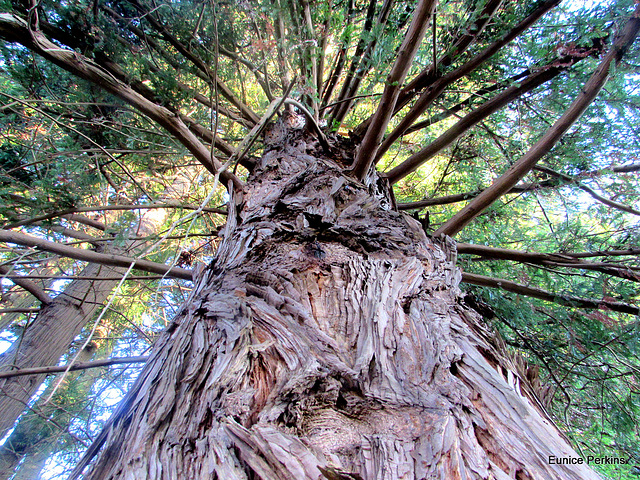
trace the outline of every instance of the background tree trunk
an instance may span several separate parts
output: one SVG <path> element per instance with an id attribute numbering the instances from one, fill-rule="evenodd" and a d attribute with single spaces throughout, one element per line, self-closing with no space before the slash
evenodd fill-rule
<path id="1" fill-rule="evenodd" d="M 102 452 L 86 478 L 91 479 L 315 479 L 593 479 L 599 477 L 584 465 L 550 465 L 547 457 L 577 457 L 524 386 L 509 359 L 476 313 L 463 306 L 457 286 L 461 276 L 455 265 L 455 248 L 449 238 L 428 239 L 417 221 L 391 209 L 383 185 L 370 178 L 368 187 L 342 174 L 342 160 L 350 161 L 351 148 L 327 158 L 298 133 L 284 131 L 253 171 L 244 191 L 234 196 L 216 261 L 197 277 L 193 294 L 158 342 L 153 355 L 132 390 L 74 474 L 79 473 L 101 446 Z"/>
<path id="2" fill-rule="evenodd" d="M 49 304 L 44 306 L 19 339 L 4 353 L 0 357 L 0 372 L 14 369 L 55 365 L 68 350 L 71 343 L 81 331 L 95 316 L 119 282 L 118 280 L 93 280 L 75 279 Z M 36 392 L 47 375 L 31 375 L 11 378 L 0 379 L 0 438 L 4 437 L 24 410 L 27 403 Z M 168 213 L 166 209 L 153 209 L 145 212 L 131 232 L 131 236 L 149 236 L 155 234 L 164 223 Z M 88 264 L 78 276 L 88 278 L 99 277 L 112 278 L 122 277 L 127 269 L 93 264 Z M 191 183 L 188 176 L 179 175 L 167 188 L 161 197 L 161 201 L 178 199 L 185 195 Z M 133 239 L 121 247 L 109 244 L 99 251 L 106 253 L 118 253 L 129 250 L 138 253 L 147 242 Z"/>
<path id="3" fill-rule="evenodd" d="M 45 463 L 54 450 L 59 438 L 65 434 L 74 415 L 72 409 L 78 410 L 77 404 L 82 403 L 99 377 L 100 369 L 90 369 L 86 371 L 72 372 L 63 379 L 60 373 L 59 378 L 65 382 L 58 390 L 57 398 L 52 398 L 46 403 L 41 401 L 34 405 L 29 412 L 21 416 L 12 433 L 0 448 L 0 480 L 38 480 Z M 91 360 L 97 348 L 96 344 L 92 342 L 81 351 L 78 357 L 78 362 L 85 362 Z M 68 394 L 75 398 L 75 405 L 65 408 L 60 406 L 61 398 Z M 57 385 L 55 381 L 49 384 L 39 400 L 47 399 Z M 70 393 L 67 387 L 72 383 L 78 381 L 78 376 L 81 383 Z"/>

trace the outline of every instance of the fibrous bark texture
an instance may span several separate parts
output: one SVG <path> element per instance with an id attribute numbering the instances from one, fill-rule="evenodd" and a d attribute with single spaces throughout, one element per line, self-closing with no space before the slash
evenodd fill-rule
<path id="1" fill-rule="evenodd" d="M 193 295 L 157 343 L 154 354 L 136 384 L 86 458 L 103 448 L 86 479 L 276 479 L 593 479 L 599 477 L 583 465 L 548 465 L 548 457 L 577 457 L 528 393 L 476 313 L 463 305 L 457 285 L 461 276 L 455 265 L 455 249 L 450 238 L 428 239 L 416 220 L 394 210 L 384 194 L 385 186 L 371 178 L 367 186 L 341 173 L 351 161 L 349 149 L 337 147 L 331 156 L 320 152 L 302 133 L 275 129 L 269 147 L 249 179 L 244 191 L 235 193 L 216 261 L 198 274 Z"/>

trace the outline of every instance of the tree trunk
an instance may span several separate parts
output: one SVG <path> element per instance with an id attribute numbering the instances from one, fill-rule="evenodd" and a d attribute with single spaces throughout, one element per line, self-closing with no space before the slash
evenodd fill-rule
<path id="1" fill-rule="evenodd" d="M 49 457 L 66 433 L 71 431 L 70 424 L 82 407 L 94 384 L 101 377 L 101 369 L 90 369 L 71 373 L 63 377 L 63 373 L 58 376 L 63 382 L 53 399 L 46 402 L 41 401 L 50 397 L 58 383 L 54 377 L 38 401 L 28 412 L 21 416 L 13 431 L 0 448 L 0 480 L 35 480 L 40 478 L 41 471 Z M 78 362 L 87 362 L 94 356 L 97 346 L 92 342 L 82 349 L 77 359 Z M 72 396 L 75 400 L 74 405 L 64 408 L 63 403 L 66 396 Z M 72 385 L 72 392 L 67 388 Z M 112 348 L 108 348 L 109 354 Z"/>
<path id="2" fill-rule="evenodd" d="M 549 457 L 578 457 L 535 402 L 498 343 L 482 325 L 480 317 L 461 303 L 453 242 L 447 237 L 428 239 L 416 220 L 393 210 L 382 185 L 370 176 L 368 187 L 342 174 L 353 150 L 344 148 L 329 158 L 299 132 L 284 131 L 259 162 L 241 194 L 236 193 L 215 262 L 196 276 L 194 293 L 159 340 L 152 357 L 127 397 L 76 470 L 78 474 L 101 446 L 103 450 L 85 478 L 93 480 L 114 479 L 260 479 L 271 480 L 296 479 L 594 479 L 599 477 L 584 465 L 549 465 Z"/>
<path id="3" fill-rule="evenodd" d="M 0 356 L 0 372 L 14 369 L 55 365 L 68 350 L 71 343 L 81 331 L 95 316 L 119 282 L 115 280 L 93 280 L 75 279 L 52 302 L 44 306 L 22 335 L 10 348 Z M 29 400 L 36 392 L 47 376 L 43 374 L 0 379 L 0 438 L 4 437 L 24 410 Z M 155 234 L 165 221 L 168 213 L 165 209 L 147 210 L 131 233 L 135 236 L 146 236 Z M 80 273 L 79 277 L 122 277 L 125 273 L 127 268 L 111 267 L 89 263 Z M 181 174 L 163 193 L 160 200 L 178 199 L 188 191 L 190 180 Z M 145 240 L 128 241 L 124 246 L 119 248 L 109 244 L 102 249 L 102 253 L 120 253 L 125 250 L 138 251 L 145 245 Z"/>

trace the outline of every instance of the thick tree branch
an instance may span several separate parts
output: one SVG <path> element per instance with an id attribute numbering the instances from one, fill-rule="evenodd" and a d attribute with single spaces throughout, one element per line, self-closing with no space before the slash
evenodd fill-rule
<path id="1" fill-rule="evenodd" d="M 14 283 L 30 293 L 43 304 L 47 304 L 52 301 L 51 297 L 35 283 L 18 275 L 7 276 L 11 273 L 11 268 L 0 264 L 0 277 L 10 279 Z"/>
<path id="2" fill-rule="evenodd" d="M 458 138 L 472 127 L 523 95 L 546 83 L 577 62 L 594 53 L 592 48 L 578 50 L 578 54 L 558 59 L 551 63 L 534 71 L 517 85 L 512 86 L 490 99 L 468 114 L 427 146 L 414 154 L 386 174 L 391 183 L 395 183 L 417 169 L 422 164 L 450 145 Z M 413 117 L 410 112 L 383 142 L 377 154 L 379 156 L 383 155 L 386 151 L 411 125 Z"/>
<path id="3" fill-rule="evenodd" d="M 47 39 L 40 31 L 30 30 L 26 21 L 21 18 L 11 14 L 0 14 L 0 37 L 8 41 L 19 43 L 73 74 L 79 77 L 94 83 L 130 104 L 163 127 L 168 131 L 181 143 L 212 173 L 220 172 L 221 179 L 226 183 L 231 180 L 238 188 L 242 188 L 242 182 L 229 171 L 222 171 L 222 165 L 194 135 L 174 113 L 164 107 L 154 103 L 112 75 L 90 59 L 79 53 L 61 48 Z"/>
<path id="4" fill-rule="evenodd" d="M 412 108 L 413 120 L 417 119 L 442 92 L 451 84 L 469 74 L 482 65 L 501 49 L 525 31 L 541 18 L 547 12 L 559 4 L 561 0 L 546 0 L 541 3 L 530 15 L 520 22 L 502 37 L 490 45 L 480 53 L 464 64 L 448 74 L 442 77 L 440 72 L 435 70 L 431 67 L 424 70 L 409 83 L 402 91 L 399 96 L 394 109 L 394 114 L 400 111 L 405 105 L 425 88 L 429 86 L 428 90 L 423 93 Z M 354 129 L 356 134 L 363 132 L 371 121 L 371 117 Z"/>
<path id="5" fill-rule="evenodd" d="M 8 313 L 35 313 L 40 311 L 40 308 L 8 308 L 4 309 L 0 309 L 0 315 L 2 315 Z"/>
<path id="6" fill-rule="evenodd" d="M 441 92 L 449 85 L 455 81 L 467 75 L 480 66 L 505 46 L 524 32 L 541 18 L 545 14 L 559 4 L 561 0 L 548 0 L 540 3 L 538 7 L 528 16 L 514 27 L 508 32 L 470 60 L 446 76 L 442 77 L 442 81 L 435 85 L 431 85 L 437 79 L 438 72 L 434 73 L 432 67 L 426 69 L 414 78 L 402 91 L 395 108 L 396 113 L 412 98 L 425 87 L 430 86 L 430 90 L 435 90 Z M 445 60 L 442 58 L 440 64 Z"/>
<path id="7" fill-rule="evenodd" d="M 574 268 L 597 271 L 629 280 L 640 282 L 640 276 L 633 271 L 640 268 L 632 267 L 620 264 L 594 263 L 581 260 L 571 256 L 563 254 L 530 252 L 497 248 L 481 245 L 462 243 L 457 243 L 457 250 L 459 254 L 470 254 L 489 259 L 498 259 L 545 266 L 555 266 L 569 268 Z"/>
<path id="8" fill-rule="evenodd" d="M 96 229 L 102 231 L 106 231 L 107 227 L 104 223 L 87 217 L 83 215 L 71 214 L 65 214 L 61 217 L 67 220 L 88 226 Z"/>
<path id="9" fill-rule="evenodd" d="M 25 368 L 14 370 L 0 372 L 0 378 L 8 378 L 20 376 L 42 374 L 60 373 L 61 372 L 82 370 L 101 367 L 121 364 L 142 363 L 146 362 L 149 357 L 147 356 L 138 356 L 136 357 L 118 357 L 90 362 L 77 363 L 70 365 L 37 367 L 31 368 Z"/>
<path id="10" fill-rule="evenodd" d="M 563 254 L 574 258 L 589 258 L 602 256 L 606 257 L 619 256 L 636 256 L 640 255 L 640 248 L 628 248 L 630 249 L 609 250 L 590 252 L 572 252 L 565 253 Z"/>
<path id="11" fill-rule="evenodd" d="M 352 168 L 356 178 L 363 179 L 368 173 L 377 157 L 378 146 L 386 130 L 402 85 L 429 25 L 429 18 L 433 17 L 436 4 L 436 0 L 420 0 L 414 12 L 413 19 L 398 53 L 394 64 L 387 78 L 384 91 L 372 120 L 358 149 Z"/>
<path id="12" fill-rule="evenodd" d="M 507 80 L 481 89 L 471 94 L 464 100 L 455 105 L 445 109 L 439 113 L 435 114 L 423 121 L 417 122 L 411 125 L 404 133 L 406 135 L 410 134 L 435 124 L 446 119 L 478 101 L 482 99 L 485 95 L 510 86 L 531 74 L 531 70 L 527 69 L 519 74 L 513 76 Z"/>
<path id="13" fill-rule="evenodd" d="M 565 295 L 559 295 L 541 289 L 530 287 L 507 280 L 463 272 L 462 275 L 462 282 L 485 287 L 498 288 L 518 294 L 556 303 L 567 306 L 580 308 L 609 310 L 636 315 L 640 314 L 640 307 L 633 305 L 605 300 L 599 300 L 589 299 Z"/>
<path id="14" fill-rule="evenodd" d="M 458 232 L 496 200 L 507 192 L 534 167 L 538 160 L 551 150 L 564 134 L 578 119 L 595 98 L 608 78 L 611 65 L 619 62 L 627 48 L 633 43 L 640 28 L 640 3 L 612 47 L 588 81 L 578 96 L 567 110 L 534 146 L 491 186 L 438 229 L 435 234 L 444 234 L 452 236 Z"/>
<path id="15" fill-rule="evenodd" d="M 202 208 L 197 205 L 183 204 L 176 202 L 157 203 L 136 205 L 116 205 L 94 206 L 80 207 L 72 208 L 56 212 L 49 213 L 12 223 L 1 227 L 4 230 L 16 228 L 22 226 L 28 225 L 58 217 L 64 217 L 68 218 L 70 214 L 85 212 L 118 211 L 157 209 L 173 208 L 177 209 L 196 210 L 224 215 L 227 213 L 225 209 L 213 208 Z"/>
<path id="16" fill-rule="evenodd" d="M 556 188 L 570 182 L 575 182 L 582 178 L 591 178 L 602 175 L 610 171 L 617 173 L 626 173 L 640 171 L 640 164 L 629 164 L 631 165 L 618 166 L 586 172 L 575 177 L 571 177 L 567 176 L 556 179 L 550 179 L 539 182 L 534 182 L 517 185 L 511 188 L 506 194 L 519 194 L 540 189 L 552 188 Z M 481 194 L 483 190 L 449 195 L 425 199 L 413 202 L 400 203 L 396 204 L 399 210 L 407 210 L 420 209 L 429 206 L 450 204 L 472 199 Z"/>
<path id="17" fill-rule="evenodd" d="M 29 235 L 14 231 L 0 230 L 0 241 L 15 244 L 32 247 L 74 259 L 98 264 L 128 268 L 133 263 L 135 269 L 182 279 L 191 280 L 192 276 L 191 271 L 177 267 L 170 268 L 166 265 L 146 260 L 132 258 L 120 255 L 103 254 L 88 250 L 62 245 Z"/>

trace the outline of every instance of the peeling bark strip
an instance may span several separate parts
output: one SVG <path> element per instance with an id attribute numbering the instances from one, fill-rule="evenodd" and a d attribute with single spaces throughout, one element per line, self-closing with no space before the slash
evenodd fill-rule
<path id="1" fill-rule="evenodd" d="M 457 285 L 460 279 L 452 240 L 429 240 L 416 220 L 392 209 L 375 181 L 366 186 L 340 173 L 353 154 L 345 151 L 339 164 L 301 134 L 290 131 L 259 160 L 244 190 L 231 207 L 216 261 L 196 279 L 192 296 L 160 338 L 139 379 L 72 476 L 76 479 L 93 456 L 100 454 L 84 478 L 92 480 L 115 479 L 271 480 L 332 479 L 596 479 L 597 475 L 584 465 L 548 465 L 548 456 L 577 456 L 521 387 L 524 383 L 476 314 L 464 306 Z"/>

